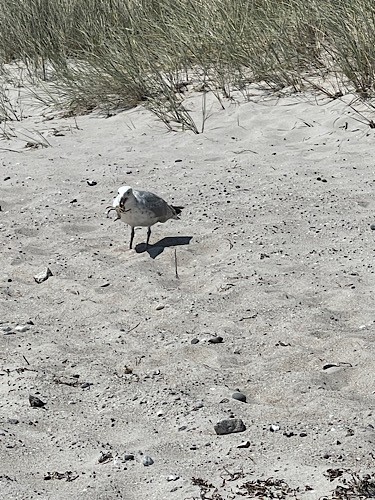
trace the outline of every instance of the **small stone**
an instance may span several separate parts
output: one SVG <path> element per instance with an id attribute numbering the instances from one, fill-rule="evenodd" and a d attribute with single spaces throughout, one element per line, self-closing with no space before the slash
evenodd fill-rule
<path id="1" fill-rule="evenodd" d="M 1 327 L 1 331 L 2 330 L 4 335 L 8 335 L 14 333 L 12 329 L 12 327 L 8 326 L 3 326 L 5 327 Z"/>
<path id="2" fill-rule="evenodd" d="M 10 176 L 6 176 L 4 179 L 4 181 L 10 180 L 12 178 Z"/>
<path id="3" fill-rule="evenodd" d="M 237 447 L 238 448 L 246 448 L 250 447 L 250 441 L 244 441 L 240 443 Z"/>
<path id="4" fill-rule="evenodd" d="M 30 326 L 26 325 L 17 325 L 14 329 L 15 331 L 20 332 L 25 332 L 29 330 L 30 328 Z"/>
<path id="5" fill-rule="evenodd" d="M 86 389 L 90 388 L 90 387 L 92 384 L 88 382 L 83 382 L 85 383 L 82 383 L 80 387 L 82 388 L 80 389 Z"/>
<path id="6" fill-rule="evenodd" d="M 15 425 L 19 423 L 19 420 L 15 418 L 8 418 L 8 423 L 11 424 Z"/>
<path id="7" fill-rule="evenodd" d="M 223 341 L 223 337 L 219 336 L 211 338 L 208 341 L 208 343 L 215 344 L 224 342 Z"/>
<path id="8" fill-rule="evenodd" d="M 177 475 L 172 474 L 168 476 L 166 477 L 168 478 L 166 478 L 168 482 L 173 481 L 175 481 L 179 479 L 179 476 Z"/>
<path id="9" fill-rule="evenodd" d="M 195 344 L 199 343 L 199 339 L 195 338 L 191 340 L 191 344 Z"/>
<path id="10" fill-rule="evenodd" d="M 226 420 L 219 421 L 214 427 L 216 434 L 221 435 L 229 434 L 238 432 L 242 432 L 246 430 L 246 426 L 245 425 L 241 419 L 224 419 Z"/>
<path id="11" fill-rule="evenodd" d="M 47 404 L 44 402 L 39 398 L 37 396 L 29 395 L 29 402 L 31 407 L 36 408 L 40 408 L 45 406 Z"/>
<path id="12" fill-rule="evenodd" d="M 97 183 L 95 180 L 87 180 L 87 184 L 90 186 L 94 186 L 98 184 Z"/>
<path id="13" fill-rule="evenodd" d="M 164 415 L 164 412 L 162 410 L 158 410 L 160 411 L 157 411 L 157 416 L 160 417 Z"/>
<path id="14" fill-rule="evenodd" d="M 292 431 L 284 431 L 283 435 L 289 438 L 295 435 L 296 434 Z"/>
<path id="15" fill-rule="evenodd" d="M 375 224 L 371 224 L 370 228 L 371 230 L 375 230 Z"/>
<path id="16" fill-rule="evenodd" d="M 43 271 L 34 276 L 34 280 L 39 284 L 45 281 L 50 277 L 54 275 L 53 274 L 51 270 L 48 267 Z"/>
<path id="17" fill-rule="evenodd" d="M 111 452 L 110 451 L 108 452 L 101 452 L 101 454 L 98 460 L 98 463 L 106 463 L 112 460 L 113 456 Z"/>
<path id="18" fill-rule="evenodd" d="M 126 173 L 128 175 L 132 174 L 132 170 L 127 170 Z"/>
<path id="19" fill-rule="evenodd" d="M 240 392 L 236 392 L 232 394 L 232 398 L 239 401 L 247 403 L 246 402 L 247 400 L 246 395 Z"/>
<path id="20" fill-rule="evenodd" d="M 199 409 L 204 407 L 204 405 L 203 401 L 199 401 L 193 405 L 192 409 L 193 411 L 197 411 Z"/>
<path id="21" fill-rule="evenodd" d="M 163 305 L 158 305 L 156 308 L 157 311 L 164 309 L 165 306 Z"/>
<path id="22" fill-rule="evenodd" d="M 130 461 L 135 459 L 134 454 L 126 453 L 124 455 L 124 460 L 126 461 Z"/>
<path id="23" fill-rule="evenodd" d="M 155 463 L 154 462 L 154 461 L 150 456 L 146 455 L 145 457 L 144 455 L 142 462 L 144 466 L 149 466 Z"/>
<path id="24" fill-rule="evenodd" d="M 279 425 L 271 424 L 269 430 L 272 432 L 276 432 L 280 430 L 280 426 Z"/>

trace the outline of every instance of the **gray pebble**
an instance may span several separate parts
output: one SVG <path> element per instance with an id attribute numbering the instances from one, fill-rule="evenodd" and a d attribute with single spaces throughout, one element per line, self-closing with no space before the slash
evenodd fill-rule
<path id="1" fill-rule="evenodd" d="M 271 424 L 269 430 L 272 432 L 276 432 L 280 430 L 280 426 L 279 425 Z"/>
<path id="2" fill-rule="evenodd" d="M 167 481 L 175 481 L 179 479 L 179 476 L 174 474 L 170 474 L 172 475 L 167 476 Z"/>
<path id="3" fill-rule="evenodd" d="M 153 464 L 154 462 L 154 461 L 150 456 L 146 455 L 145 457 L 144 455 L 142 462 L 144 466 L 149 466 Z"/>
<path id="4" fill-rule="evenodd" d="M 90 186 L 94 186 L 98 184 L 97 183 L 95 180 L 87 180 L 87 184 Z"/>
<path id="5" fill-rule="evenodd" d="M 29 402 L 31 407 L 36 408 L 41 408 L 45 406 L 47 404 L 44 402 L 39 398 L 37 396 L 29 395 Z"/>
<path id="6" fill-rule="evenodd" d="M 250 441 L 246 440 L 248 441 L 244 441 L 240 443 L 237 447 L 238 448 L 246 448 L 250 447 Z"/>
<path id="7" fill-rule="evenodd" d="M 134 454 L 130 454 L 129 452 L 129 454 L 125 453 L 124 458 L 125 461 L 129 461 L 134 460 Z"/>
<path id="8" fill-rule="evenodd" d="M 223 337 L 219 336 L 211 338 L 208 341 L 208 343 L 214 344 L 218 343 L 222 343 L 223 341 Z"/>
<path id="9" fill-rule="evenodd" d="M 375 230 L 375 224 L 371 224 L 370 228 L 372 229 L 370 230 Z"/>
<path id="10" fill-rule="evenodd" d="M 224 419 L 226 420 L 219 421 L 214 427 L 216 434 L 221 435 L 229 434 L 231 433 L 242 432 L 246 430 L 246 426 L 245 425 L 241 419 Z"/>
<path id="11" fill-rule="evenodd" d="M 21 332 L 23 333 L 24 332 L 28 331 L 30 328 L 30 326 L 26 325 L 17 325 L 14 329 L 14 331 Z"/>
<path id="12" fill-rule="evenodd" d="M 246 395 L 240 392 L 236 392 L 232 394 L 232 398 L 239 401 L 247 403 L 246 402 L 247 400 Z"/>
<path id="13" fill-rule="evenodd" d="M 19 420 L 15 418 L 8 418 L 8 422 L 9 424 L 13 424 L 15 425 L 19 423 Z"/>
<path id="14" fill-rule="evenodd" d="M 195 344 L 199 343 L 199 339 L 195 338 L 191 340 L 191 344 Z"/>
<path id="15" fill-rule="evenodd" d="M 192 409 L 193 411 L 197 411 L 199 409 L 204 407 L 204 405 L 203 401 L 199 401 L 193 405 Z"/>
<path id="16" fill-rule="evenodd" d="M 112 452 L 108 451 L 109 452 L 105 452 L 101 451 L 101 454 L 98 460 L 98 463 L 106 463 L 113 459 L 113 457 Z"/>
<path id="17" fill-rule="evenodd" d="M 292 431 L 284 431 L 283 435 L 289 438 L 290 437 L 294 436 L 296 434 Z"/>
<path id="18" fill-rule="evenodd" d="M 36 275 L 34 275 L 34 280 L 39 284 L 43 282 L 53 275 L 52 271 L 47 267 L 44 271 L 41 272 Z"/>
<path id="19" fill-rule="evenodd" d="M 12 328 L 8 326 L 7 327 L 3 327 L 2 330 L 4 335 L 11 335 L 17 333 L 15 332 L 14 332 Z"/>

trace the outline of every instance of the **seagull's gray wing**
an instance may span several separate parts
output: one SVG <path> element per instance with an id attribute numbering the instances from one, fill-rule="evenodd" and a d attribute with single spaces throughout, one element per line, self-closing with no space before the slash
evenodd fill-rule
<path id="1" fill-rule="evenodd" d="M 153 193 L 145 191 L 137 191 L 133 190 L 133 193 L 139 203 L 142 204 L 145 209 L 151 211 L 159 220 L 159 222 L 165 222 L 170 218 L 174 217 L 175 213 L 173 209 L 169 206 L 167 202 L 160 197 Z"/>

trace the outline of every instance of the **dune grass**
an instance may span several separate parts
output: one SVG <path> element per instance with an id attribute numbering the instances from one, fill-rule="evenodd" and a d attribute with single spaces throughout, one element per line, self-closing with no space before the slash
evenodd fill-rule
<path id="1" fill-rule="evenodd" d="M 42 95 L 45 102 L 58 104 L 73 113 L 84 112 L 98 106 L 114 106 L 127 107 L 143 102 L 170 127 L 177 123 L 198 133 L 197 128 L 184 105 L 184 91 L 188 87 L 213 92 L 222 103 L 236 89 L 244 91 L 250 83 L 258 82 L 272 90 L 287 89 L 298 92 L 311 85 L 312 77 L 328 78 L 333 74 L 343 88 L 349 88 L 366 98 L 374 95 L 375 87 L 375 3 L 371 0 L 218 0 L 0 0 L 0 63 L 4 73 L 10 63 L 22 63 L 30 76 L 48 82 L 48 92 Z"/>

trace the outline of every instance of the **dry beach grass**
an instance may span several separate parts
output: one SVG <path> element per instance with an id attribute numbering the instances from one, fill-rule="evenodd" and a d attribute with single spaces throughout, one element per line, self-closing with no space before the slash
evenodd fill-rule
<path id="1" fill-rule="evenodd" d="M 50 81 L 36 95 L 43 103 L 60 105 L 76 114 L 95 107 L 132 106 L 141 101 L 171 128 L 177 124 L 196 132 L 202 131 L 191 117 L 182 92 L 190 83 L 205 93 L 210 90 L 223 105 L 223 97 L 231 97 L 233 90 L 240 90 L 248 100 L 247 84 L 258 81 L 271 90 L 289 89 L 296 92 L 315 85 L 332 96 L 345 93 L 348 88 L 364 97 L 372 95 L 374 88 L 375 6 L 371 0 L 310 1 L 296 0 L 281 1 L 267 0 L 183 0 L 179 2 L 168 0 L 8 0 L 0 2 L 0 60 L 4 63 L 15 61 L 22 62 L 25 77 Z M 3 119 L 15 119 L 3 88 L 3 97 L 0 102 Z M 330 84 L 323 83 L 329 77 Z"/>
<path id="2" fill-rule="evenodd" d="M 374 182 L 372 94 L 372 2 L 229 2 L 221 1 L 97 2 L 24 0 L 20 2 L 0 2 L 0 47 L 3 66 L 0 219 L 1 268 L 0 301 L 0 496 L 10 499 L 84 499 L 223 500 L 247 498 L 348 499 L 374 496 L 374 293 Z M 154 226 L 150 248 L 144 252 L 144 230 L 137 231 L 136 250 L 128 251 L 128 227 L 106 218 L 105 211 L 122 184 L 156 192 L 171 203 L 186 206 L 180 220 Z M 217 434 L 217 421 L 242 419 L 241 433 Z M 48 268 L 53 274 L 38 284 L 34 277 Z M 240 390 L 247 401 L 232 397 Z"/>

